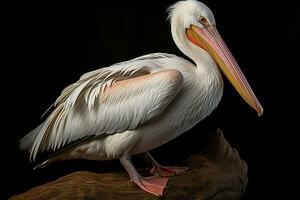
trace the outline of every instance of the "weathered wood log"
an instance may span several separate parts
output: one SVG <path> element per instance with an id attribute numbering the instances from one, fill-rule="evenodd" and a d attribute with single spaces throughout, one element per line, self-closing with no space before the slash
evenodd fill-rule
<path id="1" fill-rule="evenodd" d="M 247 164 L 239 156 L 237 151 L 229 145 L 219 129 L 210 139 L 208 144 L 201 153 L 191 156 L 184 164 L 189 166 L 189 170 L 178 175 L 170 178 L 167 189 L 166 187 L 163 197 L 157 197 L 141 190 L 133 183 L 128 180 L 128 176 L 125 171 L 115 172 L 100 174 L 83 171 L 75 172 L 43 185 L 33 188 L 22 194 L 16 195 L 10 198 L 12 200 L 19 200 L 23 199 L 30 200 L 56 199 L 60 200 L 63 199 L 100 200 L 104 199 L 125 200 L 153 200 L 158 199 L 173 200 L 177 199 L 184 200 L 199 200 L 240 199 L 245 190 L 248 181 L 247 174 Z"/>

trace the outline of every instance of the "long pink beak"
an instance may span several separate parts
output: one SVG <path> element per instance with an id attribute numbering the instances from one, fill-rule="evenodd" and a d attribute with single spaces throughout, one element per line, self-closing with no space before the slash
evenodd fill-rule
<path id="1" fill-rule="evenodd" d="M 225 43 L 214 25 L 208 26 L 204 28 L 200 28 L 196 26 L 192 25 L 187 31 L 187 35 L 189 39 L 192 43 L 205 50 L 213 57 L 215 61 L 218 65 L 221 70 L 229 80 L 234 87 L 242 97 L 252 108 L 256 110 L 260 117 L 263 113 L 263 107 L 262 107 L 254 93 L 246 79 L 236 61 Z"/>

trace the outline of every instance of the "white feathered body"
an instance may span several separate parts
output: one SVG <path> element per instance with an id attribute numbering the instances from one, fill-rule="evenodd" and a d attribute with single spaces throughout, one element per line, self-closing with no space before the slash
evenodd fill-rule
<path id="1" fill-rule="evenodd" d="M 79 140 L 89 135 L 99 135 L 92 140 L 88 140 L 61 154 L 59 159 L 75 159 L 79 158 L 97 160 L 102 160 L 119 158 L 124 153 L 131 155 L 147 151 L 157 147 L 171 140 L 190 129 L 197 123 L 210 114 L 217 106 L 222 96 L 223 86 L 221 75 L 214 61 L 205 62 L 205 67 L 201 67 L 201 63 L 196 66 L 184 59 L 170 54 L 157 53 L 144 56 L 125 62 L 116 64 L 109 67 L 90 72 L 82 76 L 78 82 L 66 88 L 56 102 L 56 108 L 43 124 L 23 138 L 21 142 L 21 149 L 29 149 L 32 161 L 39 152 L 46 150 L 56 150 L 73 141 Z"/>

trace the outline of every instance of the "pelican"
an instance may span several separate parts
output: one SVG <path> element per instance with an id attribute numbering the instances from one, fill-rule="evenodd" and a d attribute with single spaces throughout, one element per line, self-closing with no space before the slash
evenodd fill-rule
<path id="1" fill-rule="evenodd" d="M 221 99 L 223 88 L 222 71 L 240 95 L 259 115 L 263 114 L 263 109 L 230 51 L 222 39 L 216 28 L 216 22 L 212 11 L 203 3 L 192 0 L 178 2 L 168 8 L 172 37 L 178 47 L 191 61 L 182 58 L 175 55 L 163 53 L 153 53 L 86 73 L 75 83 L 65 88 L 55 102 L 53 111 L 42 124 L 22 138 L 20 142 L 20 148 L 29 152 L 31 162 L 36 160 L 37 155 L 44 151 L 59 152 L 40 163 L 37 167 L 44 167 L 56 161 L 74 159 L 103 160 L 119 159 L 132 181 L 138 185 L 141 189 L 158 196 L 162 195 L 168 180 L 167 176 L 177 174 L 185 171 L 187 167 L 171 166 L 162 166 L 149 154 L 149 150 L 160 146 L 187 131 L 210 114 L 217 106 Z M 152 161 L 153 167 L 149 172 L 153 174 L 148 177 L 141 176 L 131 162 L 131 155 L 145 153 Z"/>

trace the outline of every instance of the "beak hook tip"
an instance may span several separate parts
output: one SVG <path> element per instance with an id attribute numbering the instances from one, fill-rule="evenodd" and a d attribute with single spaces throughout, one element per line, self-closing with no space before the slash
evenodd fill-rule
<path id="1" fill-rule="evenodd" d="M 261 117 L 263 115 L 264 111 L 262 107 L 261 107 L 258 112 L 258 117 Z"/>

